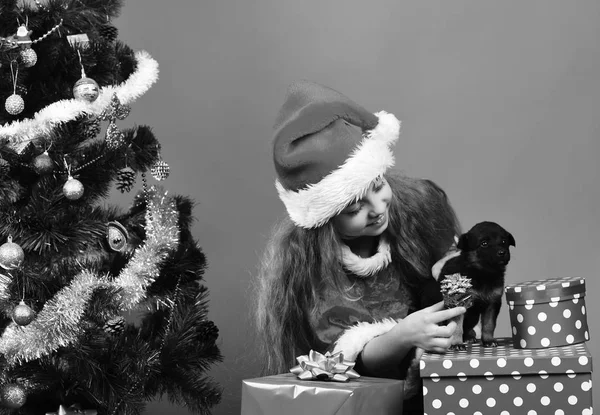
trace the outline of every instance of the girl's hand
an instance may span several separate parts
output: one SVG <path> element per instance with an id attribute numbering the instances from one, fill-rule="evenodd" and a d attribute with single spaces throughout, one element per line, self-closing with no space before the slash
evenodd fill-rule
<path id="1" fill-rule="evenodd" d="M 456 322 L 452 321 L 447 325 L 438 325 L 440 323 L 454 318 L 465 313 L 466 309 L 463 307 L 458 307 L 450 309 L 444 309 L 444 303 L 441 301 L 433 305 L 413 313 L 398 322 L 392 330 L 408 342 L 413 346 L 419 347 L 427 351 L 442 353 L 446 352 L 451 345 L 451 337 L 456 328 Z"/>

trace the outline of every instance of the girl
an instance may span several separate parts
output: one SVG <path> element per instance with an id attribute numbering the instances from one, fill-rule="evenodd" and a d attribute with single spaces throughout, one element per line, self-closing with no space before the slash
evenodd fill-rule
<path id="1" fill-rule="evenodd" d="M 419 350 L 444 352 L 449 346 L 455 323 L 446 326 L 438 324 L 465 312 L 464 308 L 445 310 L 430 269 L 451 246 L 455 235 L 460 233 L 456 217 L 443 191 L 431 181 L 408 178 L 387 170 L 394 164 L 392 148 L 399 136 L 400 122 L 391 114 L 384 112 L 372 114 L 337 91 L 314 83 L 304 81 L 292 85 L 276 122 L 273 155 L 277 176 L 276 187 L 289 215 L 275 230 L 268 244 L 260 269 L 256 310 L 256 321 L 265 356 L 267 374 L 287 372 L 295 363 L 295 357 L 311 351 L 342 351 L 346 360 L 356 361 L 355 369 L 362 375 L 405 379 L 405 397 L 417 396 L 410 402 L 405 402 L 405 412 L 418 411 L 421 401 L 418 371 Z"/>

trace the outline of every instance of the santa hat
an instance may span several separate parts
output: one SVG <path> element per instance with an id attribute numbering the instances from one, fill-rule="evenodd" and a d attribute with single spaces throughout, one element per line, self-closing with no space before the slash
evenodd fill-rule
<path id="1" fill-rule="evenodd" d="M 277 118 L 273 144 L 273 156 L 277 176 L 276 187 L 290 217 L 296 225 L 305 228 L 313 228 L 321 226 L 367 192 L 373 182 L 395 163 L 392 148 L 400 134 L 400 121 L 392 114 L 383 111 L 373 114 L 335 90 L 312 82 L 301 81 L 291 85 L 284 103 Z"/>

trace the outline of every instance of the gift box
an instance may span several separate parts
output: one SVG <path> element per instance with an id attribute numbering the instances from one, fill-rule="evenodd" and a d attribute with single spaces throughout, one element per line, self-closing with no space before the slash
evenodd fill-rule
<path id="1" fill-rule="evenodd" d="M 340 382 L 309 380 L 301 380 L 295 375 L 291 373 L 243 380 L 242 389 L 241 415 L 302 415 L 307 414 L 334 415 L 354 415 L 365 414 L 398 415 L 402 414 L 403 394 L 403 381 L 379 378 L 362 377 L 344 382 Z"/>
<path id="2" fill-rule="evenodd" d="M 505 293 L 509 309 L 513 341 L 516 348 L 542 348 L 580 343 L 590 339 L 586 315 L 585 294 L 585 279 L 578 277 L 566 277 L 531 281 L 506 286 Z"/>
<path id="3" fill-rule="evenodd" d="M 573 345 L 540 349 L 514 349 L 511 338 L 500 338 L 498 346 L 486 348 L 477 343 L 469 344 L 465 351 L 452 350 L 444 354 L 425 353 L 420 363 L 420 372 L 423 383 L 424 406 L 426 415 L 474 414 L 490 415 L 550 414 L 563 415 L 580 414 L 589 415 L 593 414 L 592 399 L 592 357 L 584 343 Z"/>

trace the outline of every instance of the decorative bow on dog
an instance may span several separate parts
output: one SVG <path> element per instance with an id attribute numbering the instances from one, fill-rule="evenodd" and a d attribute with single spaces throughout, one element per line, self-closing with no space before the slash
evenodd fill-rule
<path id="1" fill-rule="evenodd" d="M 59 406 L 58 412 L 54 412 L 46 413 L 46 415 L 97 415 L 97 410 L 82 410 L 80 405 L 75 404 L 66 409 L 63 405 Z"/>
<path id="2" fill-rule="evenodd" d="M 328 380 L 341 382 L 345 382 L 351 379 L 359 378 L 361 376 L 353 369 L 355 362 L 344 361 L 343 354 L 339 352 L 332 355 L 328 352 L 324 355 L 318 352 L 311 350 L 308 355 L 304 355 L 297 357 L 298 364 L 289 370 L 300 379 L 305 380 Z"/>

